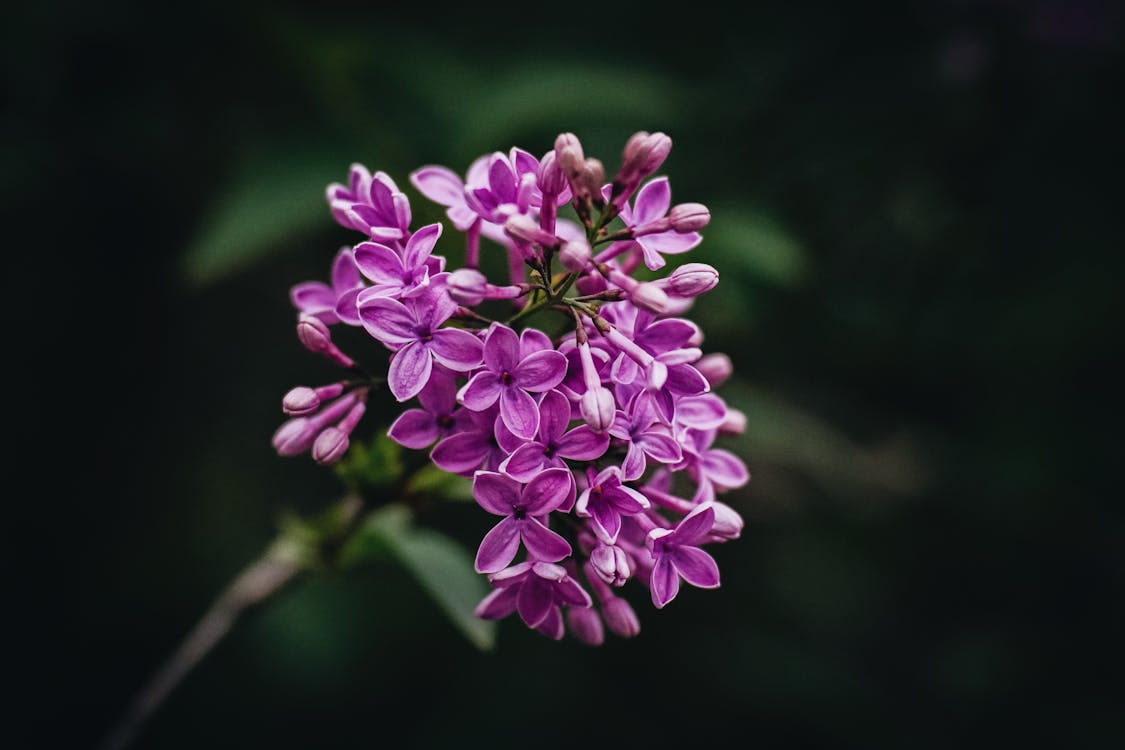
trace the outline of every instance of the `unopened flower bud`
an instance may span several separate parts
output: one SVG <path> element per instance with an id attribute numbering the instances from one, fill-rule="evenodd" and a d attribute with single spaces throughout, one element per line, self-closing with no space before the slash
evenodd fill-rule
<path id="1" fill-rule="evenodd" d="M 319 409 L 321 400 L 314 389 L 302 386 L 294 388 L 283 397 L 283 411 L 292 416 L 302 416 L 313 413 Z"/>
<path id="2" fill-rule="evenodd" d="M 635 612 L 626 600 L 619 597 L 612 597 L 602 602 L 602 612 L 607 627 L 618 636 L 625 638 L 635 637 L 640 631 L 640 624 Z"/>
<path id="3" fill-rule="evenodd" d="M 669 214 L 670 228 L 677 233 L 686 233 L 699 230 L 707 225 L 711 218 L 709 210 L 703 204 L 695 203 L 684 203 L 673 206 Z"/>
<path id="4" fill-rule="evenodd" d="M 309 448 L 318 433 L 317 428 L 308 417 L 296 417 L 285 422 L 277 429 L 271 439 L 271 443 L 279 455 L 287 457 L 299 455 Z"/>
<path id="5" fill-rule="evenodd" d="M 582 395 L 579 404 L 580 414 L 587 425 L 596 432 L 603 433 L 613 425 L 616 409 L 616 405 L 612 393 L 606 388 L 599 386 L 588 390 Z"/>
<path id="6" fill-rule="evenodd" d="M 328 427 L 317 437 L 313 445 L 312 452 L 313 459 L 322 465 L 334 463 L 340 459 L 346 453 L 350 443 L 348 435 L 336 427 Z"/>
<path id="7" fill-rule="evenodd" d="M 327 325 L 314 316 L 303 314 L 299 316 L 297 327 L 297 335 L 303 345 L 310 351 L 317 353 L 326 352 L 332 345 L 331 335 Z"/>
<path id="8" fill-rule="evenodd" d="M 623 158 L 620 176 L 627 182 L 637 182 L 654 173 L 663 163 L 669 154 L 672 144 L 671 139 L 663 133 L 659 132 L 651 134 L 644 131 L 639 131 L 628 140 L 623 152 Z"/>
<path id="9" fill-rule="evenodd" d="M 578 640 L 587 645 L 598 646 L 603 643 L 605 637 L 603 624 L 601 618 L 593 608 L 587 607 L 569 607 L 567 617 L 567 621 L 571 632 Z"/>
<path id="10" fill-rule="evenodd" d="M 450 297 L 459 304 L 470 307 L 474 307 L 483 301 L 488 291 L 488 281 L 484 274 L 473 268 L 461 268 L 449 273 L 447 281 L 447 287 Z"/>
<path id="11" fill-rule="evenodd" d="M 719 275 L 716 269 L 708 264 L 700 263 L 688 263 L 677 268 L 665 279 L 664 288 L 669 294 L 680 297 L 695 297 L 712 289 L 718 284 Z"/>
<path id="12" fill-rule="evenodd" d="M 591 260 L 592 252 L 588 243 L 580 238 L 563 243 L 558 253 L 558 259 L 566 270 L 577 273 L 585 269 Z"/>
<path id="13" fill-rule="evenodd" d="M 731 540 L 739 538 L 745 525 L 743 519 L 734 509 L 722 502 L 713 501 L 714 521 L 710 534 L 724 540 Z"/>
<path id="14" fill-rule="evenodd" d="M 592 567 L 599 577 L 608 584 L 620 587 L 631 577 L 632 573 L 627 556 L 623 550 L 615 545 L 600 544 L 591 551 L 589 559 Z"/>
<path id="15" fill-rule="evenodd" d="M 741 434 L 745 431 L 747 423 L 747 418 L 745 413 L 740 410 L 729 407 L 723 422 L 718 427 L 719 432 L 726 435 L 737 435 Z"/>
<path id="16" fill-rule="evenodd" d="M 585 158 L 581 143 L 573 133 L 562 133 L 556 138 L 554 151 L 557 157 L 560 169 L 569 180 L 573 181 L 581 175 L 584 168 Z"/>
<path id="17" fill-rule="evenodd" d="M 528 243 L 534 243 L 546 247 L 553 247 L 559 244 L 560 240 L 554 235 L 543 230 L 536 221 L 526 214 L 515 214 L 507 218 L 504 225 L 505 232 L 515 239 Z"/>
<path id="18" fill-rule="evenodd" d="M 559 163 L 557 151 L 549 151 L 540 162 L 537 174 L 537 183 L 545 198 L 545 203 L 550 202 L 546 200 L 547 196 L 553 197 L 562 194 L 567 186 L 567 179 Z"/>
<path id="19" fill-rule="evenodd" d="M 729 378 L 733 371 L 733 364 L 727 355 L 720 353 L 712 353 L 704 356 L 693 365 L 704 377 L 713 388 L 719 386 Z"/>
<path id="20" fill-rule="evenodd" d="M 654 283 L 650 282 L 638 283 L 629 293 L 630 298 L 636 306 L 657 314 L 662 314 L 666 312 L 668 307 L 668 295 Z"/>
<path id="21" fill-rule="evenodd" d="M 585 161 L 581 179 L 585 194 L 588 195 L 596 201 L 600 201 L 601 197 L 601 190 L 605 180 L 605 168 L 601 161 L 595 158 L 588 158 Z"/>

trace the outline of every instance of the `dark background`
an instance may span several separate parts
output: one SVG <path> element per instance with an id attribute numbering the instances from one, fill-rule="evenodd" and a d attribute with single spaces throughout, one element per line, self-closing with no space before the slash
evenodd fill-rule
<path id="1" fill-rule="evenodd" d="M 461 171 L 475 155 L 516 144 L 542 154 L 560 130 L 573 130 L 612 170 L 631 131 L 666 130 L 677 144 L 666 166 L 677 199 L 707 202 L 715 218 L 694 258 L 718 266 L 724 282 L 692 313 L 708 334 L 707 348 L 731 353 L 739 376 L 720 392 L 750 416 L 747 435 L 727 444 L 745 457 L 755 479 L 729 499 L 749 521 L 743 539 L 717 550 L 725 584 L 718 592 L 687 591 L 662 613 L 641 606 L 642 636 L 595 649 L 549 641 L 507 621 L 496 653 L 477 654 L 401 570 L 387 565 L 305 581 L 244 621 L 161 709 L 137 747 L 445 747 L 485 740 L 500 748 L 619 742 L 645 746 L 723 736 L 770 746 L 927 747 L 978 744 L 1105 748 L 1125 739 L 1115 650 L 1121 635 L 1121 496 L 1108 471 L 1120 456 L 1117 298 L 1121 277 L 1122 12 L 1111 2 L 825 3 L 716 15 L 693 3 L 666 14 L 640 6 L 442 10 L 419 3 L 393 12 L 356 3 L 201 3 L 149 11 L 146 4 L 43 2 L 4 15 L 3 200 L 12 402 L 11 541 L 28 547 L 9 568 L 15 659 L 32 667 L 12 680 L 21 696 L 15 747 L 91 747 L 224 584 L 270 541 L 282 512 L 323 509 L 340 491 L 336 477 L 307 460 L 278 460 L 268 443 L 286 389 L 332 376 L 294 342 L 288 286 L 325 275 L 337 245 L 356 239 L 331 222 L 321 191 L 355 160 L 390 172 L 402 186 L 413 167 L 440 162 Z M 462 505 L 431 519 L 472 546 L 489 521 Z M 411 191 L 417 225 L 441 215 Z"/>

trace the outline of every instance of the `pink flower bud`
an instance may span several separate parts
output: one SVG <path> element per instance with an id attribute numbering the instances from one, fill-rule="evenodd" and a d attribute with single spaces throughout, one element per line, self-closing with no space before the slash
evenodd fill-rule
<path id="1" fill-rule="evenodd" d="M 478 305 L 484 300 L 489 288 L 487 279 L 481 271 L 471 268 L 460 268 L 450 273 L 447 280 L 447 287 L 450 297 L 459 304 L 471 307 Z"/>
<path id="2" fill-rule="evenodd" d="M 589 244 L 585 240 L 577 239 L 564 242 L 558 253 L 559 262 L 570 272 L 580 272 L 589 265 L 592 254 Z"/>
<path id="3" fill-rule="evenodd" d="M 600 160 L 593 158 L 588 158 L 585 161 L 581 178 L 584 194 L 596 199 L 600 199 L 602 186 L 605 181 L 605 171 L 604 166 Z"/>
<path id="4" fill-rule="evenodd" d="M 628 140 L 624 149 L 622 165 L 619 178 L 626 182 L 638 183 L 646 177 L 654 173 L 663 163 L 670 151 L 672 143 L 668 136 L 659 132 L 651 134 L 640 130 Z"/>
<path id="5" fill-rule="evenodd" d="M 563 193 L 567 186 L 567 179 L 559 163 L 558 156 L 555 151 L 549 151 L 540 162 L 537 174 L 537 183 L 545 198 L 544 202 L 548 203 L 547 197 L 554 197 Z"/>
<path id="6" fill-rule="evenodd" d="M 504 225 L 505 232 L 510 236 L 525 243 L 534 243 L 546 247 L 553 247 L 559 244 L 560 240 L 554 235 L 543 230 L 536 221 L 526 214 L 514 214 L 507 219 Z"/>
<path id="7" fill-rule="evenodd" d="M 285 422 L 276 430 L 272 438 L 271 443 L 279 455 L 287 457 L 299 455 L 309 448 L 319 431 L 316 425 L 307 417 L 296 417 Z"/>
<path id="8" fill-rule="evenodd" d="M 707 225 L 710 220 L 710 213 L 705 205 L 697 203 L 685 203 L 674 206 L 669 213 L 670 228 L 677 233 L 686 233 L 699 230 Z"/>
<path id="9" fill-rule="evenodd" d="M 312 457 L 318 463 L 325 465 L 337 462 L 346 453 L 350 443 L 348 435 L 337 427 L 327 427 L 316 439 L 312 448 Z"/>
<path id="10" fill-rule="evenodd" d="M 576 290 L 583 295 L 591 295 L 598 294 L 607 290 L 608 286 L 604 277 L 597 273 L 586 273 L 579 277 L 575 284 Z"/>
<path id="11" fill-rule="evenodd" d="M 730 506 L 718 501 L 713 501 L 713 507 L 715 519 L 710 534 L 723 540 L 731 540 L 739 538 L 745 525 L 741 516 Z"/>
<path id="12" fill-rule="evenodd" d="M 568 179 L 572 182 L 582 174 L 584 168 L 585 158 L 581 143 L 573 133 L 562 133 L 556 138 L 554 150 L 561 170 Z"/>
<path id="13" fill-rule="evenodd" d="M 719 425 L 718 429 L 720 433 L 728 435 L 737 435 L 742 434 L 745 430 L 747 422 L 746 414 L 740 410 L 729 407 L 726 416 L 723 422 Z"/>
<path id="14" fill-rule="evenodd" d="M 606 625 L 612 632 L 621 637 L 626 638 L 634 637 L 640 633 L 640 624 L 635 612 L 626 600 L 618 597 L 612 597 L 602 601 L 602 611 Z"/>
<path id="15" fill-rule="evenodd" d="M 314 316 L 303 314 L 299 316 L 297 327 L 297 335 L 303 345 L 310 351 L 317 353 L 325 353 L 332 345 L 331 335 L 327 325 Z"/>
<path id="16" fill-rule="evenodd" d="M 292 416 L 303 416 L 313 413 L 319 409 L 321 400 L 314 389 L 306 387 L 296 387 L 288 392 L 283 399 L 283 411 Z"/>
<path id="17" fill-rule="evenodd" d="M 569 607 L 567 617 L 568 624 L 571 632 L 578 640 L 587 645 L 598 646 L 604 642 L 605 635 L 601 618 L 593 608 L 585 607 Z"/>
<path id="18" fill-rule="evenodd" d="M 580 414 L 585 422 L 596 432 L 604 432 L 612 426 L 616 411 L 616 405 L 612 393 L 606 388 L 600 386 L 587 390 L 582 396 L 579 403 Z"/>
<path id="19" fill-rule="evenodd" d="M 625 553 L 621 548 L 614 545 L 599 544 L 590 554 L 590 562 L 594 570 L 600 578 L 608 584 L 619 587 L 623 585 L 632 575 L 632 571 Z"/>
<path id="20" fill-rule="evenodd" d="M 667 277 L 663 286 L 668 293 L 680 297 L 695 297 L 712 289 L 718 284 L 719 275 L 716 269 L 708 264 L 698 263 L 688 263 L 677 268 Z"/>
<path id="21" fill-rule="evenodd" d="M 634 287 L 629 293 L 630 298 L 636 306 L 657 314 L 664 314 L 668 308 L 668 295 L 653 282 L 643 282 Z"/>
<path id="22" fill-rule="evenodd" d="M 719 386 L 729 378 L 733 371 L 733 364 L 727 355 L 720 353 L 707 354 L 693 365 L 704 377 L 713 388 Z"/>

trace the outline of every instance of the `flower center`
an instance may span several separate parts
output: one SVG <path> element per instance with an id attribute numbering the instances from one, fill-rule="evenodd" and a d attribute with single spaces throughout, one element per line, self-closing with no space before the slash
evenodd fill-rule
<path id="1" fill-rule="evenodd" d="M 454 420 L 451 415 L 446 415 L 439 417 L 437 421 L 439 426 L 443 428 L 447 429 L 453 426 Z"/>
<path id="2" fill-rule="evenodd" d="M 505 371 L 500 375 L 500 382 L 505 385 L 510 384 L 512 380 L 511 372 Z"/>
<path id="3" fill-rule="evenodd" d="M 513 517 L 517 520 L 524 520 L 526 517 L 526 511 L 525 507 L 521 505 L 522 506 L 515 506 L 513 509 Z"/>

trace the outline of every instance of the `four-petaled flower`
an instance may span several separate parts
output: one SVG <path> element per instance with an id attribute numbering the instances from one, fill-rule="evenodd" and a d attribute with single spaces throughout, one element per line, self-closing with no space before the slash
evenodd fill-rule
<path id="1" fill-rule="evenodd" d="M 624 411 L 617 411 L 614 423 L 608 433 L 614 437 L 628 441 L 627 453 L 621 467 L 623 478 L 627 481 L 636 480 L 644 474 L 647 464 L 646 455 L 663 464 L 673 464 L 681 460 L 682 454 L 679 443 L 663 430 L 659 423 L 650 392 L 638 390 Z"/>
<path id="2" fill-rule="evenodd" d="M 304 282 L 293 287 L 290 292 L 291 301 L 299 312 L 314 316 L 329 326 L 341 321 L 353 325 L 359 325 L 359 317 L 354 304 L 355 296 L 364 288 L 351 247 L 342 247 L 336 255 L 332 266 L 331 277 L 331 286 L 322 282 L 314 281 Z M 340 301 L 346 298 L 352 300 L 350 305 L 339 306 Z"/>
<path id="3" fill-rule="evenodd" d="M 359 243 L 355 248 L 355 264 L 364 275 L 373 282 L 373 286 L 358 294 L 357 305 L 362 305 L 366 299 L 378 296 L 408 297 L 415 296 L 430 285 L 433 276 L 444 270 L 445 260 L 440 256 L 433 256 L 432 252 L 442 231 L 442 224 L 432 224 L 421 228 L 411 236 L 401 254 L 388 246 L 374 242 Z"/>
<path id="4" fill-rule="evenodd" d="M 632 230 L 665 217 L 671 205 L 671 192 L 667 178 L 661 177 L 651 181 L 639 190 L 631 209 L 627 204 L 622 206 L 620 215 L 625 224 Z M 645 264 L 650 270 L 658 270 L 666 264 L 663 255 L 684 253 L 697 246 L 702 240 L 701 234 L 694 231 L 683 233 L 668 230 L 666 231 L 643 235 L 633 240 L 641 247 Z"/>
<path id="5" fill-rule="evenodd" d="M 527 625 L 556 640 L 561 639 L 565 631 L 560 606 L 587 608 L 593 605 L 588 593 L 559 565 L 538 561 L 527 561 L 490 575 L 490 581 L 495 588 L 478 606 L 475 613 L 483 619 L 496 620 L 505 618 L 516 610 Z"/>
<path id="6" fill-rule="evenodd" d="M 426 448 L 442 437 L 458 432 L 468 420 L 472 412 L 457 408 L 455 374 L 440 365 L 436 365 L 427 384 L 417 395 L 422 408 L 405 410 L 388 429 L 388 435 L 401 445 L 414 449 Z M 482 464 L 478 461 L 474 470 Z"/>
<path id="7" fill-rule="evenodd" d="M 650 503 L 646 497 L 636 490 L 623 484 L 620 469 L 616 466 L 610 466 L 595 475 L 592 468 L 587 470 L 588 486 L 578 498 L 575 511 L 578 516 L 591 518 L 593 530 L 600 540 L 607 544 L 614 544 L 621 529 L 621 516 L 631 516 L 650 508 Z"/>
<path id="8" fill-rule="evenodd" d="M 588 426 L 584 424 L 567 431 L 571 416 L 571 403 L 559 390 L 550 390 L 544 394 L 538 406 L 539 422 L 536 439 L 529 441 L 522 439 L 505 429 L 499 430 L 497 436 L 501 447 L 510 454 L 500 466 L 500 470 L 520 481 L 528 481 L 544 468 L 555 467 L 566 468 L 565 459 L 588 461 L 598 458 L 605 453 L 610 439 L 608 434 L 595 432 Z"/>
<path id="9" fill-rule="evenodd" d="M 677 596 L 681 578 L 691 585 L 701 588 L 717 588 L 720 584 L 720 577 L 717 565 L 711 555 L 701 549 L 699 545 L 705 542 L 715 522 L 715 514 L 712 505 L 707 503 L 695 508 L 682 519 L 674 529 L 658 528 L 649 532 L 646 542 L 654 560 L 650 582 L 651 599 L 657 608 L 662 608 Z"/>
<path id="10" fill-rule="evenodd" d="M 553 468 L 540 473 L 525 486 L 510 477 L 496 472 L 479 471 L 474 475 L 473 494 L 477 501 L 487 512 L 505 517 L 485 535 L 478 550 L 475 563 L 476 571 L 482 573 L 494 573 L 508 566 L 516 556 L 521 540 L 533 559 L 548 562 L 556 562 L 570 555 L 572 550 L 568 542 L 544 524 L 549 513 L 572 500 L 575 492 L 573 477 L 567 469 Z"/>

